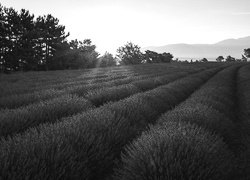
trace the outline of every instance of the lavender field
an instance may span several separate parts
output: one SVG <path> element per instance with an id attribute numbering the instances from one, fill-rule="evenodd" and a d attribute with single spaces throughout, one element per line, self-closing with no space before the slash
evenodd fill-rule
<path id="1" fill-rule="evenodd" d="M 8 75 L 0 74 L 0 179 L 95 179 L 119 180 L 172 179 L 246 179 L 250 177 L 250 65 L 246 63 L 156 63 L 139 65 L 79 70 L 64 70 L 59 71 L 15 73 Z"/>

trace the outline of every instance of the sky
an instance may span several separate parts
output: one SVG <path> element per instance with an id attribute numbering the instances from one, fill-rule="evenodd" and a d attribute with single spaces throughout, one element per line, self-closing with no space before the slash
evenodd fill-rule
<path id="1" fill-rule="evenodd" d="M 23 8 L 28 10 L 36 16 L 50 14 L 59 19 L 59 23 L 66 27 L 65 31 L 70 33 L 68 40 L 76 39 L 80 40 L 91 39 L 93 44 L 97 46 L 97 51 L 102 55 L 105 51 L 115 54 L 117 49 L 130 41 L 142 47 L 153 46 L 161 46 L 169 44 L 185 43 L 190 44 L 211 44 L 229 38 L 238 38 L 250 36 L 250 25 L 249 21 L 250 17 L 250 0 L 1 0 L 2 6 L 11 7 L 18 11 Z"/>

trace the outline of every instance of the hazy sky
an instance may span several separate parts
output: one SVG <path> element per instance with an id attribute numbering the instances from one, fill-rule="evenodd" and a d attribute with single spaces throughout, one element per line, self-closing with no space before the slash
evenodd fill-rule
<path id="1" fill-rule="evenodd" d="M 212 43 L 229 38 L 236 38 L 250 36 L 250 25 L 249 21 L 250 17 L 250 0 L 1 0 L 2 5 L 8 7 L 12 7 L 18 11 L 22 8 L 27 9 L 36 16 L 50 14 L 59 19 L 60 23 L 66 26 L 66 31 L 70 33 L 69 40 L 74 39 L 82 40 L 90 38 L 97 47 L 97 51 L 101 53 L 108 51 L 115 54 L 117 48 L 124 45 L 126 42 L 131 41 L 141 47 L 150 46 L 157 46 L 178 43 Z"/>

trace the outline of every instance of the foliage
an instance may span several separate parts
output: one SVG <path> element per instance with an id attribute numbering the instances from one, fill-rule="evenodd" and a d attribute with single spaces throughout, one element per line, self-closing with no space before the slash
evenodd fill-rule
<path id="1" fill-rule="evenodd" d="M 184 76 L 183 74 L 187 75 L 185 74 L 187 73 L 176 73 L 173 75 L 160 75 L 156 77 L 149 78 L 146 80 L 136 80 L 132 82 L 129 84 L 124 84 L 114 87 L 105 87 L 90 91 L 84 96 L 93 103 L 97 107 L 111 101 L 117 101 L 138 93 L 141 92 L 148 91 L 157 87 L 161 85 L 164 85 Z M 160 79 L 164 79 L 164 81 L 160 81 Z M 156 106 L 156 104 L 152 104 L 152 106 Z M 160 92 L 155 92 L 158 93 Z"/>
<path id="2" fill-rule="evenodd" d="M 132 43 L 133 42 L 129 42 L 123 46 L 118 48 L 117 51 L 118 55 L 117 56 L 121 59 L 120 64 L 128 65 L 131 64 L 140 64 L 142 62 L 143 58 L 142 51 L 141 53 L 140 48 L 139 46 Z"/>
<path id="3" fill-rule="evenodd" d="M 191 123 L 194 123 L 207 129 L 213 132 L 220 134 L 229 147 L 236 152 L 240 149 L 240 141 L 238 135 L 234 132 L 238 132 L 234 124 L 236 120 L 235 117 L 235 107 L 236 105 L 234 101 L 235 95 L 234 96 L 235 78 L 235 73 L 239 67 L 235 66 L 234 67 L 230 67 L 220 72 L 206 83 L 197 91 L 184 102 L 177 107 L 171 112 L 167 113 L 164 117 L 164 121 L 168 119 L 175 119 L 179 121 L 187 121 Z"/>
<path id="4" fill-rule="evenodd" d="M 1 39 L 0 48 L 0 63 L 12 70 L 44 70 L 67 69 L 71 69 L 96 67 L 99 54 L 95 50 L 97 46 L 90 44 L 92 43 L 90 39 L 86 39 L 83 41 L 73 40 L 69 43 L 66 38 L 69 36 L 69 33 L 65 33 L 65 26 L 59 24 L 59 20 L 50 14 L 41 16 L 39 16 L 34 20 L 34 15 L 29 13 L 29 11 L 22 9 L 19 13 L 12 8 L 7 8 L 0 5 L 1 14 L 1 30 L 0 41 Z"/>
<path id="5" fill-rule="evenodd" d="M 231 169 L 237 180 L 239 170 L 243 176 L 250 164 L 246 157 L 250 157 L 249 151 L 249 124 L 248 120 L 249 108 L 249 65 L 240 63 L 153 63 L 134 66 L 123 66 L 78 70 L 17 73 L 0 76 L 0 130 L 1 134 L 0 149 L 0 179 L 112 179 L 116 179 L 152 176 L 157 178 L 188 179 L 231 179 Z M 68 48 L 83 55 L 87 52 L 95 50 L 90 40 L 77 42 L 65 43 L 61 49 Z M 234 154 L 238 158 L 235 162 Z"/>
<path id="6" fill-rule="evenodd" d="M 69 34 L 65 34 L 64 29 L 65 31 L 65 26 L 59 25 L 59 21 L 58 19 L 53 17 L 53 16 L 49 14 L 46 16 L 39 16 L 36 20 L 36 30 L 38 35 L 37 42 L 40 45 L 36 48 L 41 52 L 40 57 L 43 59 L 39 59 L 41 62 L 41 64 L 45 64 L 46 68 L 49 69 L 54 69 L 54 56 L 57 49 L 57 45 L 63 43 L 63 42 Z"/>
<path id="7" fill-rule="evenodd" d="M 248 58 L 250 58 L 250 48 L 246 48 L 248 49 L 244 49 L 244 55 Z"/>
<path id="8" fill-rule="evenodd" d="M 160 54 L 162 53 L 158 53 L 153 51 L 148 50 L 146 51 L 145 52 L 144 57 L 147 63 L 170 63 L 172 61 L 173 57 L 173 55 L 169 53 L 163 52 L 165 53 Z"/>
<path id="9" fill-rule="evenodd" d="M 205 58 L 204 58 L 199 61 L 201 62 L 207 62 L 209 61 Z"/>
<path id="10" fill-rule="evenodd" d="M 67 93 L 63 90 L 58 90 L 51 88 L 53 89 L 47 89 L 39 91 L 31 92 L 23 94 L 17 94 L 6 96 L 0 98 L 0 108 L 4 109 L 5 108 L 13 109 L 21 106 L 25 106 L 29 104 L 35 103 L 35 102 L 47 100 L 53 98 L 58 97 Z"/>
<path id="11" fill-rule="evenodd" d="M 57 98 L 45 101 L 46 102 L 40 102 L 16 109 L 8 109 L 0 110 L 1 115 L 0 120 L 1 123 L 0 128 L 0 135 L 5 137 L 12 134 L 22 132 L 26 130 L 31 127 L 39 125 L 39 124 L 48 122 L 52 123 L 56 121 L 56 120 L 65 116 L 69 116 L 77 113 L 91 108 L 92 104 L 84 98 L 80 98 L 74 95 L 64 95 L 64 96 Z"/>
<path id="12" fill-rule="evenodd" d="M 224 57 L 222 56 L 218 56 L 216 59 L 217 62 L 222 62 L 224 59 Z"/>
<path id="13" fill-rule="evenodd" d="M 171 121 L 159 126 L 151 127 L 149 131 L 145 132 L 130 145 L 126 147 L 125 151 L 122 155 L 120 168 L 116 168 L 116 175 L 114 179 L 128 180 L 139 179 L 137 180 L 148 179 L 160 179 L 158 180 L 170 179 L 228 179 L 233 169 L 234 159 L 233 155 L 228 149 L 221 138 L 199 127 L 181 122 L 182 123 Z"/>
<path id="14" fill-rule="evenodd" d="M 24 9 L 19 12 L 12 8 L 6 8 L 0 4 L 0 20 L 1 24 L 0 29 L 1 29 L 0 40 L 0 70 L 5 69 L 4 72 L 9 73 L 14 70 L 46 70 L 90 68 L 113 66 L 117 65 L 118 59 L 114 58 L 112 54 L 106 52 L 102 57 L 99 57 L 99 53 L 95 50 L 97 46 L 90 44 L 92 43 L 90 39 L 86 39 L 82 41 L 75 40 L 67 41 L 69 34 L 65 32 L 65 26 L 59 24 L 59 19 L 55 18 L 51 14 L 35 17 L 34 14 L 30 14 L 30 12 Z M 118 57 L 121 65 L 136 64 L 140 64 L 145 61 L 150 62 L 162 63 L 163 62 L 171 62 L 173 58 L 173 55 L 165 52 L 161 54 L 149 51 L 144 54 L 140 51 L 140 47 L 130 42 L 117 49 Z"/>
<path id="15" fill-rule="evenodd" d="M 236 61 L 234 57 L 232 57 L 229 55 L 228 55 L 225 60 L 227 62 L 235 62 Z"/>
<path id="16" fill-rule="evenodd" d="M 132 84 L 124 84 L 126 85 L 122 85 L 114 87 L 101 88 L 93 91 L 88 92 L 85 97 L 93 103 L 97 107 L 111 101 L 115 101 L 126 98 L 127 97 L 140 92 L 140 90 Z"/>
<path id="17" fill-rule="evenodd" d="M 43 66 L 48 69 L 53 69 L 55 62 L 54 57 L 57 50 L 58 45 L 64 42 L 69 35 L 64 32 L 66 26 L 59 25 L 59 20 L 51 15 L 50 14 L 38 17 L 34 21 L 34 15 L 29 13 L 29 11 L 22 9 L 18 12 L 12 8 L 1 7 L 1 18 L 2 26 L 1 26 L 3 34 L 1 32 L 1 41 L 2 43 L 0 47 L 1 56 L 1 60 L 5 66 L 15 70 L 31 70 L 29 69 L 36 70 Z"/>
<path id="18" fill-rule="evenodd" d="M 244 66 L 241 68 L 239 70 L 237 78 L 237 89 L 238 89 L 237 93 L 238 101 L 238 120 L 240 123 L 240 131 L 239 131 L 243 145 L 244 145 L 240 155 L 240 159 L 242 170 L 249 179 L 250 175 L 250 126 L 250 121 L 249 123 L 250 115 L 250 66 L 248 65 L 249 66 Z"/>
<path id="19" fill-rule="evenodd" d="M 246 58 L 243 54 L 241 60 L 243 62 L 247 62 L 247 56 Z"/>
<path id="20" fill-rule="evenodd" d="M 1 177 L 7 178 L 14 178 L 21 179 L 28 176 L 37 179 L 45 179 L 49 177 L 56 179 L 60 177 L 66 177 L 73 176 L 77 179 L 81 178 L 100 179 L 112 172 L 112 168 L 115 166 L 114 161 L 118 157 L 123 147 L 143 131 L 147 127 L 148 123 L 154 122 L 160 114 L 149 104 L 155 104 L 157 103 L 163 107 L 172 108 L 166 105 L 172 103 L 173 107 L 177 103 L 181 101 L 180 97 L 177 102 L 174 98 L 173 102 L 167 101 L 162 101 L 158 102 L 159 99 L 154 98 L 156 91 L 152 91 L 147 97 L 152 97 L 149 99 L 138 94 L 114 103 L 109 103 L 97 109 L 92 110 L 55 122 L 56 117 L 60 119 L 62 112 L 59 108 L 68 107 L 75 109 L 76 107 L 69 104 L 64 106 L 65 102 L 54 101 L 57 106 L 44 106 L 46 110 L 41 112 L 42 108 L 37 108 L 36 106 L 30 105 L 28 109 L 33 107 L 37 110 L 27 110 L 38 117 L 42 116 L 40 120 L 32 121 L 34 128 L 5 140 L 1 141 L 0 154 Z M 161 100 L 170 96 L 166 88 L 161 90 L 158 94 Z M 39 125 L 43 118 L 48 122 L 54 122 L 52 124 Z M 175 85 L 179 88 L 182 83 L 186 87 L 187 82 L 185 79 Z M 78 108 L 83 109 L 80 105 L 73 100 L 74 104 L 78 104 Z M 55 111 L 59 113 L 59 116 L 55 115 Z M 168 110 L 162 108 L 162 112 Z M 18 129 L 22 125 L 21 120 Z M 17 168 L 18 174 L 14 173 Z M 174 96 L 178 97 L 181 96 L 177 94 Z M 11 146 L 11 151 L 7 150 Z M 11 173 L 6 173 L 6 169 Z M 168 84 L 167 86 L 176 86 Z M 200 86 L 197 83 L 195 87 Z M 192 85 L 188 88 L 194 88 Z M 145 65 L 142 69 L 147 68 Z M 188 96 L 188 92 L 184 95 Z M 39 154 L 35 153 L 39 150 Z M 25 159 L 28 161 L 21 161 Z M 181 91 L 177 91 L 179 94 Z M 35 155 L 37 158 L 33 158 Z M 82 101 L 80 104 L 83 105 Z M 15 143 L 17 141 L 20 143 Z"/>
<path id="21" fill-rule="evenodd" d="M 115 66 L 117 62 L 116 61 L 116 60 L 111 53 L 105 52 L 106 53 L 102 56 L 98 58 L 98 62 L 97 65 L 98 67 L 102 67 Z"/>

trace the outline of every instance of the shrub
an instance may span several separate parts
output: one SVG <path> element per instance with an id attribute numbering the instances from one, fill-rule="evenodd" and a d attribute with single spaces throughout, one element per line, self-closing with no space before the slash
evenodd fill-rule
<path id="1" fill-rule="evenodd" d="M 250 77 L 250 66 L 248 65 L 249 66 L 244 66 L 239 70 L 237 82 L 237 95 L 239 103 L 239 110 L 240 116 L 239 121 L 243 123 L 245 123 L 249 121 L 250 115 Z"/>
<path id="2" fill-rule="evenodd" d="M 117 101 L 124 98 L 140 92 L 140 91 L 138 88 L 131 84 L 124 84 L 126 85 L 121 85 L 116 87 L 104 88 L 99 89 L 92 91 L 90 91 L 86 94 L 85 98 L 86 98 L 91 101 L 94 105 L 98 107 L 99 106 L 110 101 Z"/>
<path id="3" fill-rule="evenodd" d="M 109 172 L 113 164 L 113 160 L 118 156 L 123 145 L 137 134 L 138 129 L 132 127 L 126 119 L 114 112 L 110 111 L 105 108 L 99 108 L 67 118 L 65 118 L 60 122 L 53 124 L 44 124 L 29 130 L 22 134 L 18 134 L 10 139 L 1 141 L 0 152 L 0 177 L 4 179 L 62 179 L 92 179 L 101 178 L 101 175 Z"/>
<path id="4" fill-rule="evenodd" d="M 234 123 L 223 114 L 217 111 L 210 106 L 205 105 L 200 103 L 194 103 L 190 102 L 190 103 L 187 102 L 182 104 L 171 111 L 168 112 L 161 116 L 161 117 L 157 122 L 157 123 L 162 124 L 169 121 L 173 121 L 180 122 L 184 121 L 193 124 L 195 124 L 221 136 L 224 141 L 228 144 L 231 149 L 238 149 L 239 144 L 238 137 L 235 131 L 236 129 Z"/>
<path id="5" fill-rule="evenodd" d="M 91 91 L 100 90 L 102 89 L 100 88 L 111 88 L 116 86 L 125 85 L 131 83 L 132 83 L 133 86 L 133 82 L 138 82 L 143 86 L 144 83 L 145 88 L 149 85 L 145 85 L 145 82 L 141 82 L 144 77 L 145 79 L 145 76 L 144 75 L 140 75 L 136 77 L 130 77 L 122 79 L 119 79 L 102 82 L 96 83 L 92 83 L 94 82 L 87 84 L 79 85 L 72 86 L 65 88 L 67 92 L 72 94 L 76 94 L 80 96 L 84 96 L 88 93 L 91 93 Z M 146 77 L 149 78 L 148 81 L 154 81 L 154 79 L 153 77 L 157 76 L 156 72 L 155 74 L 147 74 Z M 151 85 L 148 87 L 151 88 Z M 165 73 L 166 75 L 166 72 Z M 161 73 L 160 74 L 161 76 Z"/>
<path id="6" fill-rule="evenodd" d="M 225 69 L 221 71 L 210 79 L 198 90 L 191 95 L 186 101 L 182 103 L 172 111 L 169 112 L 162 116 L 159 121 L 166 121 L 170 119 L 174 119 L 177 121 L 185 121 L 196 124 L 220 135 L 233 151 L 237 154 L 243 149 L 244 143 L 242 143 L 241 132 L 244 128 L 241 127 L 235 120 L 236 115 L 237 111 L 236 107 L 235 80 L 235 75 L 238 69 L 237 65 Z"/>
<path id="7" fill-rule="evenodd" d="M 95 106 L 99 106 L 110 101 L 115 101 L 128 97 L 141 91 L 145 91 L 156 88 L 157 87 L 165 84 L 162 84 L 163 82 L 167 84 L 168 83 L 182 77 L 184 73 L 178 74 L 180 73 L 175 73 L 177 74 L 170 75 L 160 76 L 156 78 L 150 78 L 152 79 L 133 81 L 133 82 L 129 84 L 125 84 L 115 87 L 106 87 L 90 91 L 85 95 L 86 98 L 92 102 Z M 162 79 L 162 82 L 160 83 L 161 82 L 155 79 Z"/>
<path id="8" fill-rule="evenodd" d="M 222 101 L 220 97 L 224 95 L 214 94 L 209 94 L 201 93 L 197 92 L 189 100 L 189 103 L 192 104 L 200 103 L 201 104 L 212 107 L 214 109 L 223 114 L 228 118 L 232 120 L 234 120 L 234 118 L 236 115 L 235 111 L 236 105 L 234 101 L 231 101 L 230 97 L 224 96 Z M 208 91 L 207 88 L 206 90 Z M 224 103 L 227 102 L 229 103 Z M 202 94 L 204 95 L 201 95 Z"/>
<path id="9" fill-rule="evenodd" d="M 0 108 L 7 108 L 11 109 L 12 108 L 19 108 L 17 107 L 28 105 L 35 102 L 47 100 L 53 98 L 66 94 L 66 92 L 61 90 L 50 89 L 48 90 L 36 91 L 36 92 L 21 94 L 17 94 L 5 97 L 1 97 L 0 100 Z"/>
<path id="10" fill-rule="evenodd" d="M 91 103 L 85 99 L 74 95 L 64 95 L 64 96 L 50 100 L 45 101 L 30 105 L 25 107 L 21 107 L 17 109 L 6 109 L 0 111 L 1 116 L 0 119 L 0 136 L 5 136 L 25 131 L 30 127 L 36 126 L 42 123 L 48 122 L 52 123 L 63 117 L 68 116 L 84 111 L 93 107 Z"/>
<path id="11" fill-rule="evenodd" d="M 160 85 L 161 85 L 159 81 L 157 81 L 154 79 L 147 79 L 143 80 L 137 81 L 130 83 L 140 89 L 141 91 L 145 91 L 151 89 L 152 89 Z"/>
<path id="12" fill-rule="evenodd" d="M 239 132 L 241 136 L 241 140 L 244 145 L 244 147 L 239 156 L 239 160 L 241 163 L 242 174 L 243 174 L 245 179 L 249 179 L 250 177 L 250 121 L 249 123 L 250 115 L 250 66 L 246 65 L 241 68 L 238 73 L 237 80 L 237 87 L 238 107 L 238 113 L 239 111 L 238 118 L 238 123 L 240 127 L 240 131 Z"/>
<path id="13" fill-rule="evenodd" d="M 141 134 L 143 130 L 147 129 L 149 123 L 154 123 L 160 115 L 156 108 L 150 107 L 155 103 L 162 98 L 161 102 L 166 108 L 169 104 L 174 105 L 190 95 L 178 90 L 174 91 L 175 88 L 185 86 L 188 92 L 192 92 L 201 85 L 203 81 L 196 80 L 188 86 L 191 81 L 187 83 L 185 78 L 177 83 L 173 83 L 153 89 L 147 96 L 139 95 L 144 93 L 139 93 L 123 100 L 112 103 L 108 103 L 96 109 L 92 110 L 66 118 L 61 119 L 53 124 L 42 124 L 23 133 L 5 139 L 0 142 L 0 176 L 4 179 L 70 179 L 104 179 L 110 176 L 115 165 L 114 161 L 119 160 L 120 154 L 123 150 L 123 147 Z M 205 71 L 196 75 L 209 78 Z M 151 93 L 157 89 L 164 95 Z M 51 108 L 48 114 L 52 113 L 55 108 Z M 59 103 L 56 107 L 60 108 L 63 103 Z M 171 87 L 169 91 L 167 87 Z M 154 102 L 155 95 L 157 97 Z M 170 98 L 172 94 L 174 97 Z M 168 100 L 172 101 L 171 104 Z"/>
<path id="14" fill-rule="evenodd" d="M 221 138 L 199 127 L 181 122 L 167 122 L 159 126 L 152 127 L 148 132 L 144 132 L 141 137 L 134 141 L 131 145 L 127 146 L 126 151 L 122 156 L 122 162 L 120 168 L 116 168 L 114 179 L 134 180 L 135 179 L 139 180 L 146 179 L 187 179 L 228 179 L 233 168 L 234 160 L 233 154 L 228 149 Z"/>
<path id="15" fill-rule="evenodd" d="M 166 84 L 171 82 L 179 78 L 181 78 L 190 74 L 187 72 L 177 72 L 173 74 L 169 74 L 165 76 L 156 77 L 155 80 L 159 82 L 161 84 Z M 196 72 L 192 72 L 190 73 L 194 73 Z"/>
<path id="16" fill-rule="evenodd" d="M 145 101 L 136 97 L 138 95 L 136 95 L 114 103 L 108 103 L 103 106 L 104 107 L 128 119 L 132 127 L 133 126 L 144 128 L 146 127 L 147 123 L 151 122 L 158 116 L 156 112 L 149 104 Z"/>

